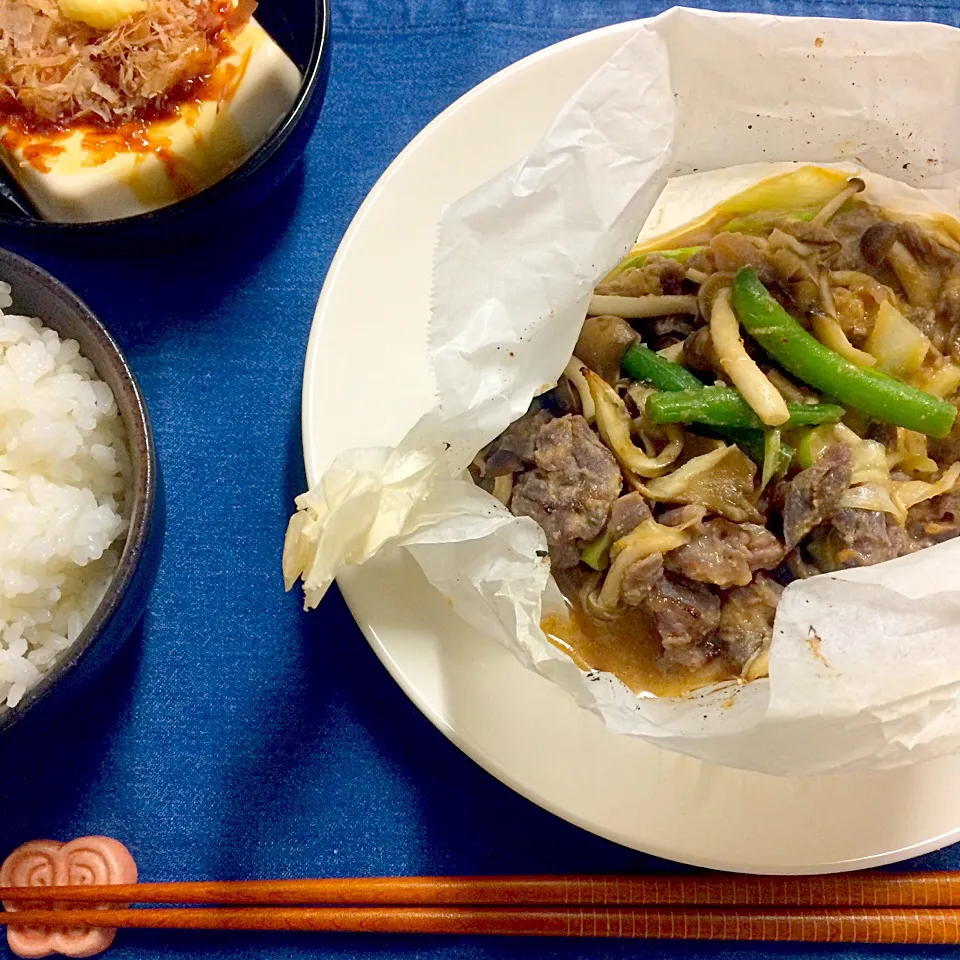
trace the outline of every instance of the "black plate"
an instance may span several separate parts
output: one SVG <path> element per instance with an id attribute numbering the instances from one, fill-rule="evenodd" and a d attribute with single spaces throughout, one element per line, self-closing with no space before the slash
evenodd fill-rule
<path id="1" fill-rule="evenodd" d="M 13 183 L 0 179 L 0 231 L 57 239 L 111 237 L 123 240 L 165 238 L 205 229 L 220 224 L 263 198 L 290 173 L 303 152 L 317 121 L 325 94 L 329 70 L 329 0 L 264 0 L 254 16 L 299 68 L 304 79 L 298 97 L 282 123 L 240 167 L 202 192 L 159 210 L 117 220 L 77 223 L 49 223 L 30 212 L 30 206 Z"/>

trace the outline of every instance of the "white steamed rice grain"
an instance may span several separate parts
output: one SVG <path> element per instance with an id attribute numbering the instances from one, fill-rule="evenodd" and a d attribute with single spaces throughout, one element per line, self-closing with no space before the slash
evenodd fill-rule
<path id="1" fill-rule="evenodd" d="M 102 597 L 118 561 L 126 529 L 130 467 L 122 421 L 110 388 L 98 378 L 91 363 L 81 355 L 76 341 L 62 339 L 38 319 L 2 314 L 12 303 L 10 285 L 0 281 L 0 708 L 15 706 L 77 638 Z"/>

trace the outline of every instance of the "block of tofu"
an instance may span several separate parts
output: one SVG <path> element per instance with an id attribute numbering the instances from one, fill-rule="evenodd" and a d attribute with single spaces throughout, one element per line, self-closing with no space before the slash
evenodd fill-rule
<path id="1" fill-rule="evenodd" d="M 82 127 L 52 134 L 31 134 L 0 126 L 0 158 L 44 219 L 60 222 L 84 222 L 117 219 L 157 209 L 200 191 L 230 173 L 260 146 L 286 115 L 300 90 L 301 76 L 295 65 L 256 21 L 251 19 L 233 40 L 233 51 L 219 62 L 202 96 L 181 104 L 172 118 L 120 125 L 114 131 Z"/>

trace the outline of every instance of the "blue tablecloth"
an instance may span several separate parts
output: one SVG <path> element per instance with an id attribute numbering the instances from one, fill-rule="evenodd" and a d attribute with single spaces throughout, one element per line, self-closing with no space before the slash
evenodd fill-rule
<path id="1" fill-rule="evenodd" d="M 311 616 L 301 613 L 299 596 L 282 592 L 279 550 L 293 497 L 304 487 L 299 430 L 300 371 L 315 301 L 335 248 L 362 199 L 394 156 L 436 114 L 475 84 L 522 56 L 581 31 L 657 12 L 666 4 L 644 0 L 334 0 L 333 71 L 323 115 L 302 165 L 266 206 L 254 212 L 244 227 L 202 244 L 180 246 L 163 257 L 79 255 L 22 243 L 15 246 L 70 284 L 107 323 L 133 361 L 152 413 L 166 480 L 169 518 L 162 569 L 144 623 L 125 652 L 74 712 L 14 731 L 0 742 L 0 857 L 26 839 L 106 833 L 132 849 L 145 880 L 381 874 L 645 871 L 666 866 L 582 832 L 518 797 L 461 755 L 404 697 L 372 654 L 335 590 Z M 116 959 L 338 956 L 347 957 L 629 957 L 639 950 L 664 955 L 800 954 L 801 949 L 740 946 L 637 946 L 632 943 L 122 932 L 112 950 Z M 960 22 L 958 1 L 718 2 L 717 9 Z M 960 868 L 960 852 L 945 851 L 923 859 L 924 867 Z"/>

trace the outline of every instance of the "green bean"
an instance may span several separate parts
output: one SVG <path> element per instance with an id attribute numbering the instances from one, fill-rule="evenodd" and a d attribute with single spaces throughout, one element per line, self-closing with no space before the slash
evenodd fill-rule
<path id="1" fill-rule="evenodd" d="M 858 367 L 823 345 L 804 329 L 767 291 L 752 268 L 744 267 L 736 274 L 733 284 L 733 306 L 741 324 L 769 355 L 796 378 L 837 400 L 878 420 L 936 437 L 942 437 L 949 433 L 958 412 L 954 405 L 901 382 L 872 368 Z"/>
<path id="2" fill-rule="evenodd" d="M 678 390 L 703 388 L 703 384 L 696 376 L 684 367 L 660 355 L 642 344 L 634 344 L 626 350 L 621 362 L 621 366 L 625 373 L 634 379 L 646 382 L 662 390 Z"/>
<path id="3" fill-rule="evenodd" d="M 645 412 L 653 423 L 698 423 L 722 429 L 730 428 L 761 430 L 765 425 L 736 390 L 723 386 L 712 386 L 695 389 L 651 394 L 645 401 Z M 843 407 L 832 404 L 812 404 L 792 403 L 787 405 L 791 418 L 784 426 L 798 426 L 840 421 L 844 413 Z"/>
<path id="4" fill-rule="evenodd" d="M 623 371 L 632 378 L 651 384 L 661 390 L 674 391 L 705 388 L 704 384 L 689 370 L 640 344 L 635 344 L 626 351 L 621 364 Z M 764 461 L 765 453 L 764 433 L 761 429 L 728 429 L 707 431 L 723 439 L 737 444 L 752 459 L 761 465 Z M 793 449 L 784 442 L 781 446 L 780 465 L 781 471 L 785 471 L 793 457 Z"/>
<path id="5" fill-rule="evenodd" d="M 735 443 L 741 448 L 744 453 L 758 464 L 763 465 L 766 457 L 766 438 L 765 433 L 758 430 L 729 428 L 714 430 L 706 427 L 703 431 L 724 440 Z M 781 439 L 776 475 L 781 475 L 787 471 L 795 456 L 795 451 L 793 447 Z"/>

